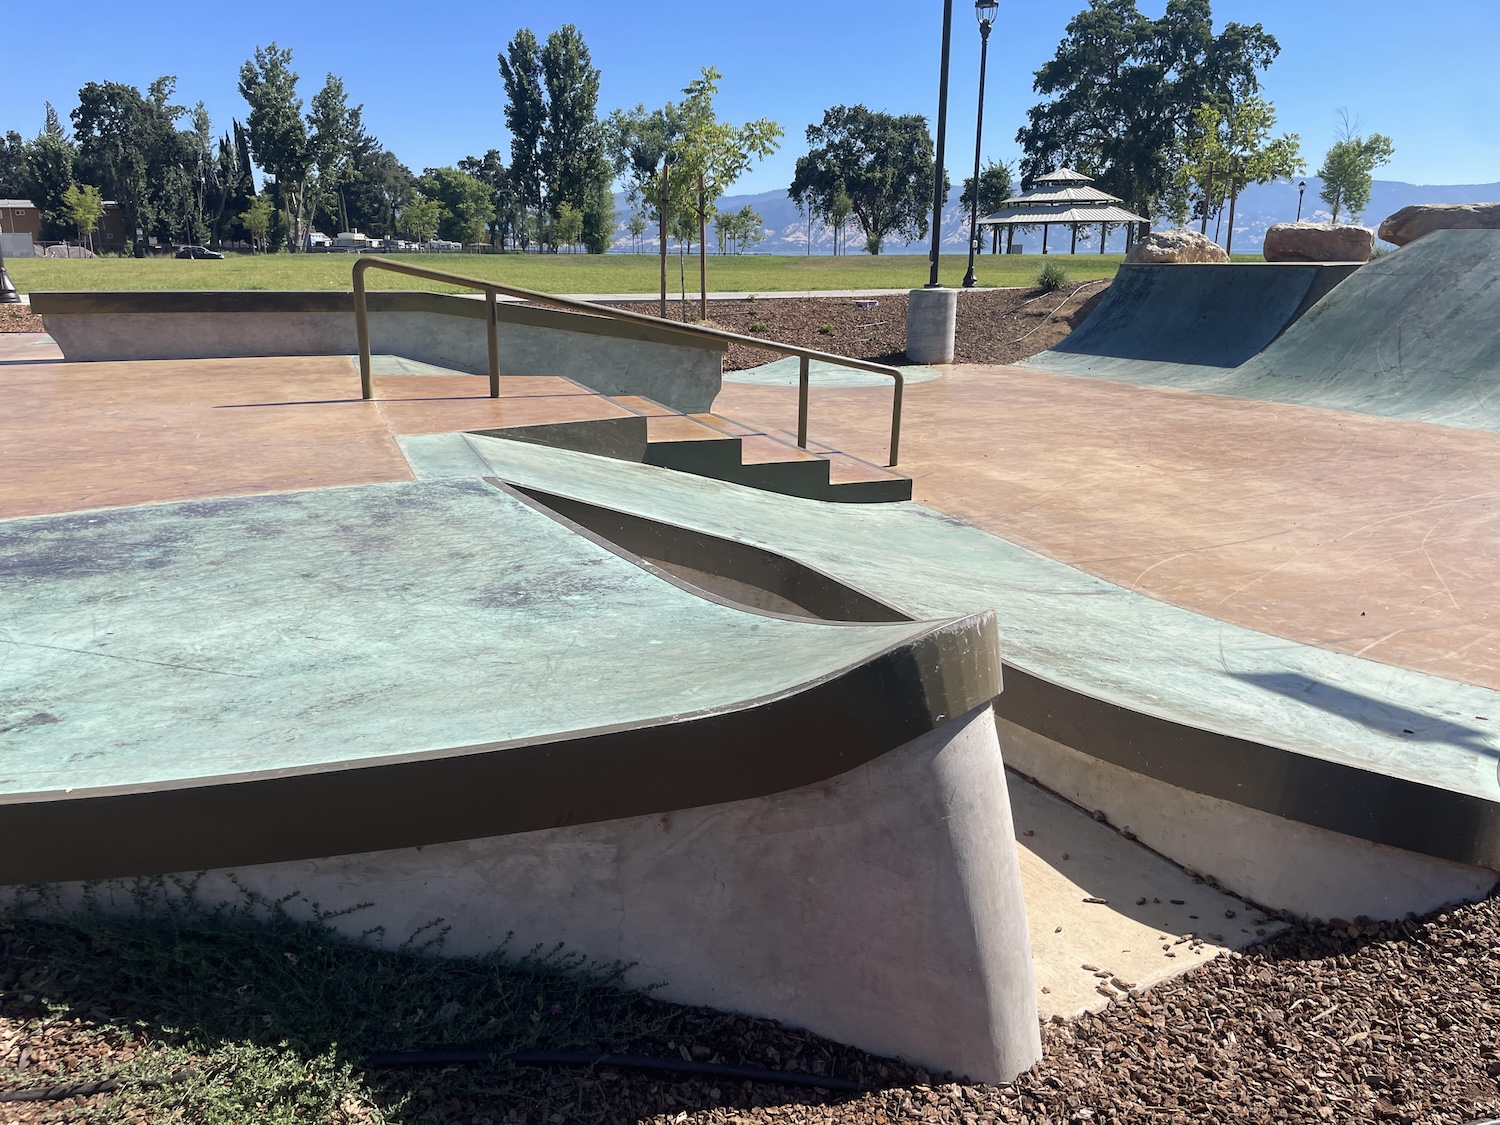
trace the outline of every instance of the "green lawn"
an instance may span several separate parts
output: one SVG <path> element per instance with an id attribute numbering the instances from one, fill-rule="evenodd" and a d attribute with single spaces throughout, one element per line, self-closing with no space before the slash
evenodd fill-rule
<path id="1" fill-rule="evenodd" d="M 53 259 L 9 259 L 6 266 L 21 292 L 95 290 L 333 290 L 350 288 L 353 257 L 345 255 L 283 255 L 231 256 L 222 261 L 104 258 L 87 260 Z M 928 279 L 927 261 L 922 255 L 850 256 L 710 256 L 708 263 L 709 290 L 761 292 L 922 287 Z M 552 293 L 655 293 L 658 285 L 657 259 L 649 255 L 614 254 L 602 256 L 566 255 L 401 255 L 401 261 Z M 981 286 L 1032 286 L 1044 259 L 1037 255 L 982 256 L 976 266 Z M 1046 260 L 1062 263 L 1074 282 L 1114 276 L 1122 255 L 1050 255 Z M 375 270 L 368 276 L 372 288 L 445 288 Z M 966 269 L 966 257 L 945 254 L 940 276 L 943 284 L 958 286 Z M 685 262 L 687 290 L 693 292 L 697 283 L 697 262 L 690 258 Z M 679 267 L 675 254 L 669 261 L 669 287 L 674 294 L 679 288 Z"/>

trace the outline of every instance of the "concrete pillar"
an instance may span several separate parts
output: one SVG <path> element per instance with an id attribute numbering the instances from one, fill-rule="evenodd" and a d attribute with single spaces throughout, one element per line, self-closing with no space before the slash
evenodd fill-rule
<path id="1" fill-rule="evenodd" d="M 957 290 L 948 288 L 910 290 L 909 298 L 906 354 L 910 361 L 917 364 L 945 364 L 953 362 L 955 343 Z"/>

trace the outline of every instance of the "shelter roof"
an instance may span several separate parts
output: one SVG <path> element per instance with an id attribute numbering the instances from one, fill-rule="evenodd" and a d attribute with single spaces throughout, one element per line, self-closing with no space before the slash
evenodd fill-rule
<path id="1" fill-rule="evenodd" d="M 1094 178 L 1086 176 L 1067 167 L 1060 167 L 1052 172 L 1035 178 L 1033 182 L 1039 184 L 1061 184 L 1065 183 L 1082 184 L 1092 183 Z"/>
<path id="2" fill-rule="evenodd" d="M 1068 186 L 1056 187 L 1035 187 L 1012 198 L 1011 203 L 1059 205 L 1073 203 L 1120 203 L 1121 199 L 1099 189 L 1087 186 Z"/>
<path id="3" fill-rule="evenodd" d="M 1023 226 L 1047 223 L 1140 223 L 1151 221 L 1120 206 L 1095 204 L 1062 208 L 1050 207 L 1006 207 L 979 220 L 979 226 Z"/>

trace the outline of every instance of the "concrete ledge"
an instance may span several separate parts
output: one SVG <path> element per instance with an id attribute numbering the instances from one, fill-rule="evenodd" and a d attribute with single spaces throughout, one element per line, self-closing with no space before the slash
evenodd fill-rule
<path id="1" fill-rule="evenodd" d="M 370 901 L 372 907 L 335 922 L 355 938 L 379 924 L 393 937 L 413 932 L 439 916 L 452 928 L 444 949 L 461 954 L 495 947 L 511 933 L 516 948 L 560 942 L 593 958 L 634 960 L 633 983 L 665 982 L 662 997 L 774 1018 L 856 1046 L 990 1082 L 1010 1080 L 1041 1056 L 1031 958 L 1006 781 L 990 710 L 986 704 L 855 769 L 818 783 L 756 799 L 508 836 L 211 872 L 198 883 L 203 902 L 236 899 L 238 883 L 276 899 L 294 890 L 326 907 Z"/>
<path id="2" fill-rule="evenodd" d="M 352 292 L 154 292 L 33 293 L 32 305 L 69 361 L 181 359 L 353 354 L 357 349 Z M 620 322 L 585 314 L 502 301 L 498 306 L 501 372 L 505 374 L 565 376 L 601 393 L 643 395 L 682 412 L 707 411 L 721 387 L 724 342 L 695 339 L 654 326 Z M 371 350 L 480 375 L 488 370 L 484 302 L 453 294 L 377 290 L 369 294 Z"/>
<path id="3" fill-rule="evenodd" d="M 998 717 L 999 736 L 1009 766 L 1086 809 L 1104 811 L 1110 823 L 1130 830 L 1141 842 L 1257 904 L 1307 917 L 1393 919 L 1487 896 L 1500 878 L 1493 870 L 1407 851 L 1291 820 L 1231 801 L 1184 789 L 1108 762 Z"/>

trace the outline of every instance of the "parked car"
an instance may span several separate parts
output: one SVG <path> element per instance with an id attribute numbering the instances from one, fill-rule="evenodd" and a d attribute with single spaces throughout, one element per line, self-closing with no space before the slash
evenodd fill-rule
<path id="1" fill-rule="evenodd" d="M 201 245 L 185 246 L 180 246 L 175 256 L 179 259 L 210 260 L 222 260 L 224 255 Z"/>

